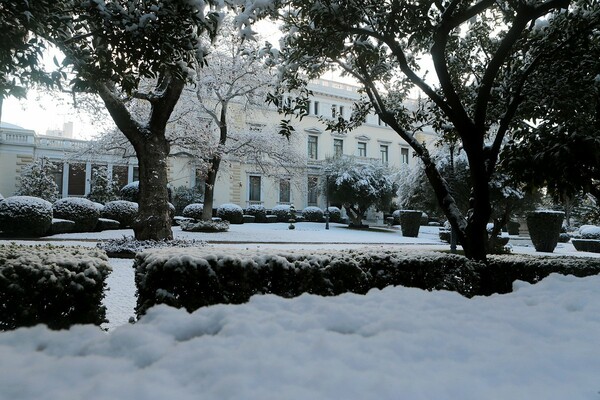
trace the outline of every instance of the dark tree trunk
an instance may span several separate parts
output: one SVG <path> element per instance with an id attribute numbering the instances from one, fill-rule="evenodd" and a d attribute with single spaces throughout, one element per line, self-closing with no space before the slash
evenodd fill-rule
<path id="1" fill-rule="evenodd" d="M 214 156 L 210 159 L 210 165 L 205 184 L 204 205 L 202 219 L 208 221 L 212 219 L 212 211 L 214 199 L 214 188 L 222 157 L 222 152 L 226 143 L 228 134 L 227 119 L 227 111 L 228 103 L 225 101 L 221 101 L 221 110 L 219 120 L 219 148 Z"/>

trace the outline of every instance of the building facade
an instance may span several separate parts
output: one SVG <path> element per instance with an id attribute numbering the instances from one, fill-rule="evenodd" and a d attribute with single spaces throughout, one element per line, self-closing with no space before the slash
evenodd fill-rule
<path id="1" fill-rule="evenodd" d="M 297 210 L 311 205 L 326 208 L 325 194 L 319 190 L 325 160 L 332 157 L 353 157 L 366 162 L 381 162 L 396 170 L 412 165 L 415 161 L 407 143 L 381 121 L 376 114 L 369 115 L 363 125 L 348 133 L 336 133 L 327 130 L 320 117 L 331 118 L 350 117 L 353 103 L 361 99 L 356 86 L 322 79 L 310 83 L 309 88 L 313 93 L 308 104 L 308 115 L 301 120 L 292 121 L 295 130 L 294 147 L 302 161 L 294 160 L 289 174 L 266 174 L 256 163 L 237 157 L 225 157 L 224 166 L 220 169 L 215 186 L 214 206 L 231 202 L 244 208 L 257 203 L 268 209 L 280 204 L 294 204 Z M 30 130 L 3 123 L 0 128 L 0 167 L 3 172 L 0 177 L 0 192 L 6 197 L 15 193 L 22 168 L 35 158 L 46 157 L 58 165 L 55 175 L 61 197 L 83 196 L 89 192 L 92 167 L 104 165 L 122 185 L 137 180 L 137 160 L 133 157 L 124 158 L 116 154 L 97 154 L 82 156 L 81 150 L 87 146 L 86 141 L 55 135 L 39 135 Z M 179 153 L 169 158 L 169 182 L 172 187 L 194 187 L 202 184 L 200 173 L 192 156 Z M 259 113 L 249 114 L 239 110 L 235 115 L 233 123 L 244 129 L 252 130 L 269 125 L 276 126 L 282 118 L 275 109 L 266 107 Z M 418 141 L 430 143 L 435 136 L 430 132 L 421 132 Z M 272 130 L 265 134 L 278 135 Z"/>

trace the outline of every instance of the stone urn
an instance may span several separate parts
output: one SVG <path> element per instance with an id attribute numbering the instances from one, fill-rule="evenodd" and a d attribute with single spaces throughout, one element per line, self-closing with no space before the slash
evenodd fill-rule
<path id="1" fill-rule="evenodd" d="M 537 252 L 553 252 L 558 242 L 564 216 L 564 212 L 560 211 L 546 210 L 537 210 L 527 214 L 526 219 L 530 237 Z"/>

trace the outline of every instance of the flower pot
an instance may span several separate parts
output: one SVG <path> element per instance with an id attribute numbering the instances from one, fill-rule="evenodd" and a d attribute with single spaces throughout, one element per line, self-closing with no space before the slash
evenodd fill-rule
<path id="1" fill-rule="evenodd" d="M 564 212 L 548 210 L 538 210 L 528 214 L 526 219 L 530 237 L 537 252 L 553 252 L 557 244 L 559 237 L 563 219 L 564 219 Z"/>
<path id="2" fill-rule="evenodd" d="M 422 212 L 415 210 L 400 210 L 400 223 L 402 235 L 406 237 L 418 237 L 419 230 L 421 221 Z"/>

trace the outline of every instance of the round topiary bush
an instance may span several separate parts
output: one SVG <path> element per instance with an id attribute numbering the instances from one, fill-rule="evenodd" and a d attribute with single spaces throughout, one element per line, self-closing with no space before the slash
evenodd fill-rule
<path id="1" fill-rule="evenodd" d="M 29 196 L 13 196 L 0 201 L 0 231 L 10 235 L 28 237 L 37 237 L 42 236 L 48 232 L 52 224 L 53 212 L 51 203 L 40 198 Z"/>
<path id="2" fill-rule="evenodd" d="M 331 206 L 328 208 L 329 214 L 329 220 L 330 222 L 339 223 L 341 222 L 341 210 L 337 207 Z"/>
<path id="3" fill-rule="evenodd" d="M 536 210 L 536 211 L 528 213 L 526 219 L 530 237 L 537 252 L 553 252 L 557 244 L 564 216 L 564 212 L 560 211 L 544 210 Z"/>
<path id="4" fill-rule="evenodd" d="M 226 203 L 218 207 L 217 212 L 217 216 L 223 220 L 229 221 L 232 224 L 243 224 L 243 209 L 239 206 L 235 204 Z"/>
<path id="5" fill-rule="evenodd" d="M 402 231 L 402 236 L 407 237 L 418 237 L 419 230 L 421 222 L 422 212 L 417 210 L 399 210 L 401 231 Z"/>
<path id="6" fill-rule="evenodd" d="M 122 187 L 120 191 L 120 195 L 122 200 L 130 201 L 134 202 L 138 202 L 139 198 L 139 181 L 134 181 Z M 168 198 L 169 202 L 173 201 L 172 200 L 172 190 L 170 186 L 167 186 Z"/>
<path id="7" fill-rule="evenodd" d="M 392 213 L 393 221 L 393 225 L 400 225 L 400 214 L 401 210 L 396 210 Z"/>
<path id="8" fill-rule="evenodd" d="M 268 222 L 267 221 L 267 215 L 265 207 L 261 205 L 250 205 L 245 211 L 245 215 L 250 215 L 255 217 L 255 222 L 260 223 Z"/>
<path id="9" fill-rule="evenodd" d="M 134 202 L 123 200 L 115 200 L 107 203 L 102 210 L 101 215 L 103 218 L 115 220 L 119 222 L 121 228 L 130 227 L 133 223 L 138 213 L 138 204 Z"/>
<path id="10" fill-rule="evenodd" d="M 310 206 L 305 208 L 302 210 L 302 216 L 306 222 L 322 222 L 324 217 L 324 215 L 323 210 L 318 207 L 314 206 Z"/>
<path id="11" fill-rule="evenodd" d="M 191 218 L 197 220 L 202 220 L 202 216 L 204 207 L 203 203 L 193 203 L 184 207 L 182 212 L 182 216 L 187 218 Z"/>
<path id="12" fill-rule="evenodd" d="M 274 207 L 273 207 L 272 211 L 270 212 L 277 217 L 277 222 L 289 222 L 290 216 L 290 205 L 278 205 Z"/>
<path id="13" fill-rule="evenodd" d="M 64 198 L 55 202 L 53 206 L 53 212 L 55 218 L 71 220 L 75 222 L 75 231 L 82 232 L 89 232 L 94 231 L 100 215 L 98 208 L 92 201 L 84 198 Z"/>

